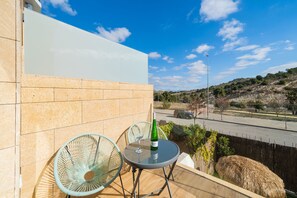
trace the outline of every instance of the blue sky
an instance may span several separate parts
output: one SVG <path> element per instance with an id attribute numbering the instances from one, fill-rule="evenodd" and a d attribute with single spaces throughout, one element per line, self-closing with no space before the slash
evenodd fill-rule
<path id="1" fill-rule="evenodd" d="M 154 84 L 155 90 L 186 90 L 206 87 L 207 65 L 209 66 L 209 84 L 214 85 L 243 77 L 254 77 L 259 74 L 264 75 L 270 72 L 273 73 L 288 68 L 297 67 L 297 21 L 297 1 L 287 0 L 196 0 L 162 0 L 157 1 L 147 0 L 86 0 L 82 1 L 76 0 L 42 0 L 43 13 L 64 22 L 143 52 L 149 54 L 149 83 Z"/>

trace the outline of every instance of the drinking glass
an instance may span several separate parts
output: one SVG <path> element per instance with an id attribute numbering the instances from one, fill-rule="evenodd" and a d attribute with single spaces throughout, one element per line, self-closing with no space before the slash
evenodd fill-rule
<path id="1" fill-rule="evenodd" d="M 140 147 L 140 141 L 143 137 L 144 136 L 142 132 L 138 126 L 136 125 L 133 130 L 134 138 L 135 136 L 136 141 L 138 141 L 138 148 L 134 151 L 139 154 L 143 152 L 142 151 Z"/>

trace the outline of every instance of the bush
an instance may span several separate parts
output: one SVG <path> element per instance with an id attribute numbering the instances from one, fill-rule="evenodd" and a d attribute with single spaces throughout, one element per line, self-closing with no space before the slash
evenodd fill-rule
<path id="1" fill-rule="evenodd" d="M 230 106 L 231 106 L 242 109 L 246 108 L 246 107 L 245 103 L 241 102 L 232 101 L 230 102 Z"/>
<path id="2" fill-rule="evenodd" d="M 159 127 L 164 131 L 164 132 L 168 138 L 169 138 L 173 128 L 174 124 L 173 122 L 170 122 L 166 124 Z"/>
<path id="3" fill-rule="evenodd" d="M 257 75 L 256 78 L 259 82 L 260 81 L 264 78 L 260 75 Z"/>
<path id="4" fill-rule="evenodd" d="M 286 83 L 286 81 L 285 80 L 281 80 L 276 84 L 281 85 L 285 85 Z"/>
<path id="5" fill-rule="evenodd" d="M 163 109 L 169 109 L 171 105 L 171 103 L 167 101 L 164 100 L 162 105 Z"/>
<path id="6" fill-rule="evenodd" d="M 206 129 L 204 128 L 202 128 L 198 125 L 191 125 L 188 127 L 184 127 L 185 132 L 188 134 L 187 139 L 187 145 L 189 149 L 191 154 L 193 154 L 196 152 L 199 147 L 205 143 L 206 133 Z"/>
<path id="7" fill-rule="evenodd" d="M 234 149 L 229 147 L 229 138 L 225 137 L 226 136 L 223 136 L 219 137 L 216 143 L 217 149 L 218 158 L 222 157 L 223 156 L 233 155 L 235 153 Z"/>
<path id="8" fill-rule="evenodd" d="M 212 160 L 213 160 L 214 155 L 215 151 L 216 144 L 217 138 L 217 132 L 212 130 L 210 136 L 207 141 L 210 145 L 207 146 L 206 143 L 203 143 L 197 150 L 203 158 L 204 162 L 208 163 Z"/>
<path id="9" fill-rule="evenodd" d="M 263 80 L 261 84 L 262 85 L 268 85 L 268 81 L 267 80 Z"/>

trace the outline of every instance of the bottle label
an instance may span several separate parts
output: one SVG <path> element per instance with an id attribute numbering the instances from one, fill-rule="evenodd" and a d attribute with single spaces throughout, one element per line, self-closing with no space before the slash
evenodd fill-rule
<path id="1" fill-rule="evenodd" d="M 154 147 L 158 147 L 158 141 L 151 141 L 151 146 Z"/>

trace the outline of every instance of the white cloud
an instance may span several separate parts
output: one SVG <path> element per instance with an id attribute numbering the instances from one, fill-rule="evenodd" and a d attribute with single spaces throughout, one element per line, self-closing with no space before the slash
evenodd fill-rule
<path id="1" fill-rule="evenodd" d="M 254 65 L 258 64 L 260 61 L 251 60 L 253 61 L 247 60 L 240 60 L 238 61 L 237 61 L 235 65 L 238 70 L 240 69 L 238 68 L 242 68 L 243 69 L 247 67 L 247 66 Z"/>
<path id="2" fill-rule="evenodd" d="M 161 57 L 161 55 L 157 52 L 150 52 L 148 55 L 149 58 L 153 59 L 157 59 Z"/>
<path id="3" fill-rule="evenodd" d="M 187 66 L 189 65 L 187 64 L 182 64 L 178 66 L 175 66 L 173 69 L 177 71 L 182 69 Z"/>
<path id="4" fill-rule="evenodd" d="M 96 29 L 98 31 L 99 35 L 105 38 L 114 42 L 121 43 L 125 41 L 131 34 L 131 32 L 125 27 L 111 29 L 107 30 L 103 27 L 98 26 Z"/>
<path id="5" fill-rule="evenodd" d="M 157 70 L 159 68 L 156 66 L 151 66 L 150 64 L 149 69 L 153 70 Z"/>
<path id="6" fill-rule="evenodd" d="M 201 78 L 197 76 L 189 76 L 191 77 L 187 78 L 187 82 L 190 83 L 199 83 Z"/>
<path id="7" fill-rule="evenodd" d="M 175 67 L 175 70 L 179 70 L 185 67 L 186 71 L 185 72 L 181 72 L 179 73 L 184 73 L 186 75 L 177 75 L 158 77 L 154 76 L 150 76 L 149 79 L 150 83 L 154 83 L 155 89 L 160 90 L 178 90 L 193 89 L 198 87 L 200 82 L 201 76 L 206 74 L 207 70 L 207 68 L 205 64 L 204 64 L 202 60 L 199 60 L 194 62 L 183 64 L 179 66 Z M 166 69 L 164 66 L 161 70 Z"/>
<path id="8" fill-rule="evenodd" d="M 189 68 L 189 72 L 192 76 L 201 75 L 205 75 L 207 72 L 207 67 L 203 62 L 202 60 L 199 60 L 197 61 L 189 64 L 188 70 Z"/>
<path id="9" fill-rule="evenodd" d="M 165 76 L 167 77 L 163 77 L 163 79 L 171 83 L 181 82 L 180 81 L 184 78 L 181 76 Z"/>
<path id="10" fill-rule="evenodd" d="M 247 40 L 244 38 L 238 38 L 238 39 L 231 41 L 227 41 L 223 46 L 223 51 L 230 51 L 237 47 L 238 46 L 239 46 L 243 45 L 247 43 Z"/>
<path id="11" fill-rule="evenodd" d="M 200 15 L 203 21 L 207 22 L 213 20 L 215 21 L 227 18 L 228 15 L 238 11 L 238 7 L 239 1 L 227 0 L 202 0 L 201 5 L 200 11 Z"/>
<path id="12" fill-rule="evenodd" d="M 166 72 L 167 70 L 167 68 L 165 67 L 159 68 L 161 67 L 155 66 L 153 66 L 149 65 L 149 69 L 152 71 L 159 72 Z"/>
<path id="13" fill-rule="evenodd" d="M 294 48 L 295 44 L 296 43 L 292 43 L 290 40 L 286 40 L 285 43 L 286 45 L 284 49 L 290 51 L 295 49 L 295 46 Z"/>
<path id="14" fill-rule="evenodd" d="M 198 56 L 194 54 L 190 54 L 186 56 L 186 59 L 190 60 L 196 58 Z"/>
<path id="15" fill-rule="evenodd" d="M 68 0 L 46 0 L 42 1 L 45 3 L 49 3 L 55 8 L 59 8 L 64 12 L 72 16 L 73 16 L 77 15 L 77 11 L 72 8 Z"/>
<path id="16" fill-rule="evenodd" d="M 230 20 L 232 21 L 225 21 L 223 27 L 219 30 L 218 35 L 222 37 L 223 41 L 228 40 L 236 40 L 238 38 L 238 34 L 242 32 L 243 32 L 243 23 L 242 23 L 235 19 Z"/>
<path id="17" fill-rule="evenodd" d="M 272 73 L 276 73 L 280 71 L 285 71 L 287 69 L 293 68 L 297 67 L 297 62 L 294 62 L 290 63 L 281 65 L 275 66 L 270 67 L 262 72 L 263 74 Z"/>
<path id="18" fill-rule="evenodd" d="M 259 47 L 259 45 L 245 45 L 247 46 L 243 46 L 236 49 L 236 51 L 247 51 L 255 49 Z"/>
<path id="19" fill-rule="evenodd" d="M 267 54 L 271 51 L 271 48 L 269 47 L 262 47 L 264 48 L 260 48 L 254 49 L 252 54 L 246 54 L 237 58 L 237 59 L 246 60 L 256 60 L 260 61 L 266 59 Z"/>
<path id="20" fill-rule="evenodd" d="M 225 21 L 223 27 L 221 27 L 217 35 L 223 38 L 221 39 L 226 42 L 224 43 L 223 47 L 223 51 L 229 51 L 239 46 L 244 45 L 247 43 L 247 39 L 238 37 L 238 33 L 239 34 L 244 31 L 243 30 L 244 24 L 235 19 L 233 19 L 229 21 Z"/>
<path id="21" fill-rule="evenodd" d="M 257 48 L 252 51 L 252 53 L 243 55 L 244 56 L 237 57 L 238 60 L 233 67 L 229 68 L 227 71 L 221 72 L 215 77 L 217 80 L 222 79 L 226 77 L 236 73 L 237 71 L 245 69 L 249 66 L 254 65 L 265 62 L 270 60 L 270 58 L 267 58 L 268 53 L 273 50 L 269 47 L 264 47 L 260 48 Z"/>
<path id="22" fill-rule="evenodd" d="M 288 46 L 284 48 L 286 49 L 284 50 L 286 50 L 290 51 L 295 49 L 294 46 Z"/>
<path id="23" fill-rule="evenodd" d="M 201 54 L 202 53 L 206 52 L 206 54 L 209 50 L 214 49 L 214 46 L 211 46 L 206 44 L 202 44 L 195 49 L 196 52 Z"/>
<path id="24" fill-rule="evenodd" d="M 190 19 L 196 9 L 197 8 L 194 8 L 188 12 L 186 17 L 188 21 Z"/>
<path id="25" fill-rule="evenodd" d="M 173 63 L 174 61 L 173 62 L 174 59 L 170 57 L 165 55 L 166 56 L 163 56 L 162 60 L 166 61 L 168 63 Z"/>
<path id="26" fill-rule="evenodd" d="M 156 72 L 152 75 L 149 76 L 149 82 L 153 84 L 154 84 L 154 88 L 157 90 L 185 90 L 194 89 L 200 86 L 201 86 L 200 81 L 202 76 L 206 74 L 207 72 L 207 66 L 203 63 L 202 59 L 197 61 L 193 62 L 180 65 L 181 66 L 174 67 L 174 70 L 177 70 L 186 69 L 182 72 L 178 72 L 183 75 L 181 75 L 161 76 L 163 77 L 155 76 L 154 76 L 158 72 L 167 71 L 167 67 L 163 67 Z M 161 73 L 158 74 L 161 75 Z"/>

